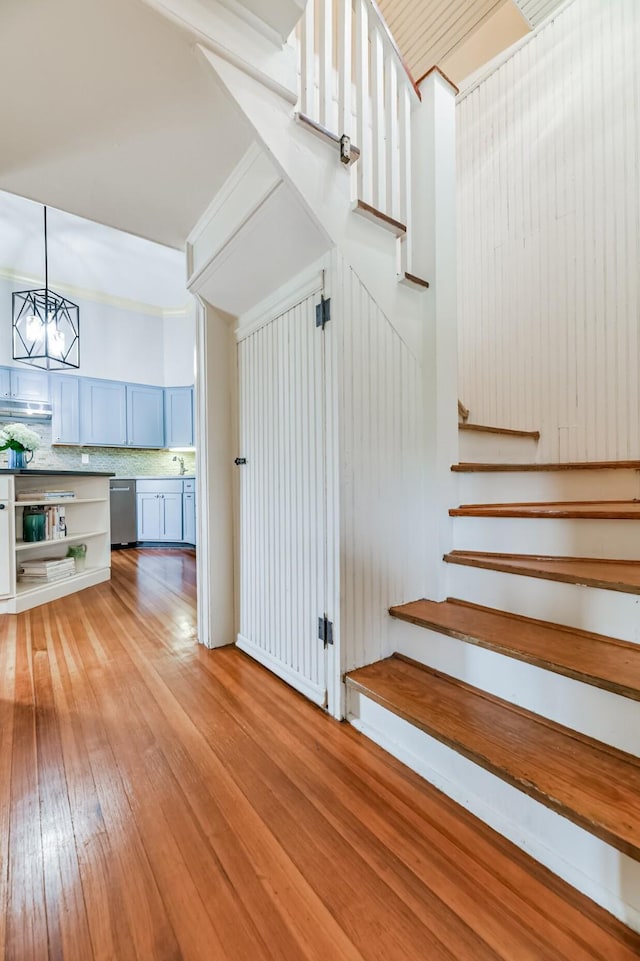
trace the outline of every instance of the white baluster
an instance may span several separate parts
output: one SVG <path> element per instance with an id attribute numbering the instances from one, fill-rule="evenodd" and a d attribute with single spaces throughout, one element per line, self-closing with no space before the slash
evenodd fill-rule
<path id="1" fill-rule="evenodd" d="M 301 112 L 312 119 L 317 119 L 315 100 L 316 71 L 315 66 L 315 0 L 309 0 L 306 6 L 304 14 L 301 22 L 300 51 Z"/>
<path id="2" fill-rule="evenodd" d="M 365 0 L 356 0 L 356 38 L 355 42 L 356 76 L 357 145 L 362 152 L 357 164 L 358 178 L 358 197 L 368 203 L 373 203 L 372 190 L 372 159 L 370 121 L 370 92 L 368 8 Z"/>
<path id="3" fill-rule="evenodd" d="M 375 26 L 371 35 L 371 81 L 372 121 L 371 125 L 373 164 L 373 205 L 385 213 L 386 199 L 385 130 L 384 89 L 384 52 L 383 39 L 379 30 Z"/>
<path id="4" fill-rule="evenodd" d="M 329 129 L 332 121 L 333 104 L 333 0 L 319 0 L 319 122 Z"/>
<path id="5" fill-rule="evenodd" d="M 412 204 L 412 168 L 411 117 L 411 99 L 412 91 L 407 82 L 401 79 L 399 94 L 399 134 L 400 164 L 400 220 L 407 226 L 407 234 L 402 246 L 402 263 L 401 272 L 412 272 L 412 240 L 413 236 L 411 228 Z"/>
<path id="6" fill-rule="evenodd" d="M 352 47 L 353 15 L 352 0 L 338 0 L 338 61 L 339 83 L 339 106 L 338 133 L 353 137 L 351 104 L 352 100 Z"/>
<path id="7" fill-rule="evenodd" d="M 393 52 L 389 47 L 385 60 L 385 134 L 386 156 L 386 206 L 381 209 L 396 219 L 399 217 L 399 159 L 398 146 L 399 142 L 398 91 L 397 69 Z"/>

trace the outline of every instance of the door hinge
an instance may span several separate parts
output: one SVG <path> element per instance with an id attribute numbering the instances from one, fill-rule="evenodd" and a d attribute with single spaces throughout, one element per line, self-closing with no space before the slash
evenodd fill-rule
<path id="1" fill-rule="evenodd" d="M 331 301 L 330 298 L 325 299 L 324 296 L 321 296 L 321 301 L 316 307 L 316 327 L 324 328 L 326 324 L 331 318 L 330 305 Z"/>
<path id="2" fill-rule="evenodd" d="M 234 461 L 234 465 L 239 466 L 246 465 L 247 461 L 246 458 L 242 457 L 236 457 Z"/>
<path id="3" fill-rule="evenodd" d="M 318 638 L 322 641 L 325 646 L 329 645 L 333 645 L 333 623 L 328 619 L 326 615 L 318 618 Z"/>

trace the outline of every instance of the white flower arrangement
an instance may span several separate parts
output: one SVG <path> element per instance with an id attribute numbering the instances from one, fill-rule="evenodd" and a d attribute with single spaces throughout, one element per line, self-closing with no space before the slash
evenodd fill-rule
<path id="1" fill-rule="evenodd" d="M 40 446 L 41 439 L 38 433 L 24 424 L 18 423 L 7 425 L 0 429 L 0 451 L 11 449 L 17 451 L 36 451 Z"/>

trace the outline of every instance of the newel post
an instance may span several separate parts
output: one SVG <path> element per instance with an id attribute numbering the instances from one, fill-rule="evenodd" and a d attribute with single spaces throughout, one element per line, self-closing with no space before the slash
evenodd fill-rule
<path id="1" fill-rule="evenodd" d="M 430 550 L 429 569 L 434 579 L 429 589 L 440 597 L 445 595 L 445 569 L 441 561 L 442 555 L 452 547 L 452 524 L 447 511 L 454 504 L 456 488 L 450 466 L 458 461 L 457 394 L 457 305 L 455 100 L 458 90 L 437 68 L 432 68 L 419 83 L 422 102 L 413 112 L 412 130 L 413 146 L 413 227 L 415 272 L 430 282 L 423 348 L 423 359 L 425 374 L 425 422 L 428 435 L 427 502 Z"/>

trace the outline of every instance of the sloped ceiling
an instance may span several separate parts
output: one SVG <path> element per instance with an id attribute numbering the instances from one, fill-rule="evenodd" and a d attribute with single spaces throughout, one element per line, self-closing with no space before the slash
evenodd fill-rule
<path id="1" fill-rule="evenodd" d="M 522 27 L 504 31 L 501 49 L 514 42 L 528 29 L 536 26 L 566 0 L 379 0 L 379 6 L 412 76 L 417 80 L 435 64 L 446 70 L 446 64 L 455 62 L 457 75 L 451 78 L 458 83 L 465 75 L 481 66 L 482 53 L 472 41 L 487 26 L 482 42 L 486 47 L 485 63 L 499 52 L 495 47 L 495 36 L 499 21 L 505 23 L 505 14 L 516 13 Z M 466 68 L 464 56 L 453 58 L 466 44 L 473 52 Z"/>
<path id="2" fill-rule="evenodd" d="M 197 58 L 188 37 L 138 0 L 2 0 L 0 7 L 0 115 L 0 188 L 173 247 L 183 247 L 188 232 L 251 142 L 250 137 Z"/>

